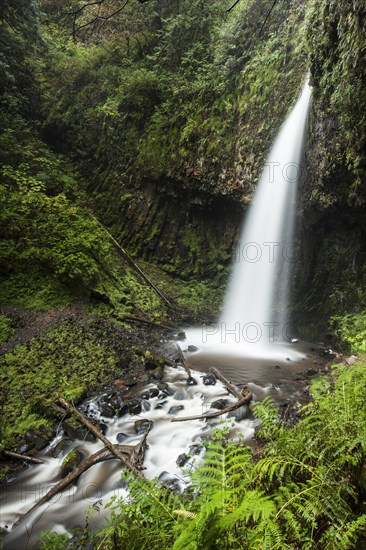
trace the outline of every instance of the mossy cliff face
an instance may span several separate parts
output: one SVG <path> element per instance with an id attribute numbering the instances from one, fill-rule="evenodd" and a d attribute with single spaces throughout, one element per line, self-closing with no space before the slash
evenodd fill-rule
<path id="1" fill-rule="evenodd" d="M 364 46 L 364 29 L 365 7 L 364 2 L 331 2 L 327 0 L 316 0 L 309 5 L 307 31 L 313 92 L 313 102 L 305 161 L 305 176 L 302 188 L 299 225 L 301 248 L 300 267 L 297 271 L 298 290 L 297 301 L 299 309 L 306 318 L 319 319 L 324 323 L 330 315 L 363 311 L 366 303 L 365 285 L 366 279 L 366 238 L 365 215 L 366 189 L 366 144 L 365 140 L 366 114 L 366 54 Z"/>
<path id="2" fill-rule="evenodd" d="M 305 4 L 276 5 L 270 13 L 267 1 L 242 1 L 230 14 L 225 15 L 221 1 L 208 2 L 182 2 L 180 15 L 167 7 L 158 32 L 150 19 L 149 4 L 132 8 L 144 16 L 144 25 L 151 39 L 148 51 L 127 49 L 120 36 L 111 41 L 106 36 L 102 47 L 94 44 L 68 44 L 64 50 L 54 49 L 52 54 L 58 61 L 48 69 L 57 100 L 51 95 L 44 134 L 50 145 L 73 158 L 81 168 L 100 216 L 116 238 L 136 257 L 152 260 L 169 272 L 182 277 L 209 278 L 218 276 L 228 264 L 244 210 L 251 200 L 266 152 L 296 98 L 306 74 L 305 19 Z"/>
<path id="3" fill-rule="evenodd" d="M 155 262 L 169 273 L 182 278 L 215 278 L 224 273 L 230 262 L 243 210 L 238 203 L 229 198 L 220 198 L 192 191 L 174 182 L 165 181 L 163 182 L 145 182 L 137 187 L 132 187 L 131 192 L 119 190 L 121 194 L 109 210 L 105 220 L 110 226 L 111 231 L 124 246 L 137 257 Z M 109 196 L 109 189 L 105 196 Z"/>

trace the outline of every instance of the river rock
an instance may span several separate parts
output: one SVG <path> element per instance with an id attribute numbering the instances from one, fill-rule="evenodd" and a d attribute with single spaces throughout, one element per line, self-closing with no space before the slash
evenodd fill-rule
<path id="1" fill-rule="evenodd" d="M 162 400 L 164 401 L 160 401 L 155 407 L 155 410 L 159 410 L 163 408 L 166 405 L 167 401 L 168 400 Z"/>
<path id="2" fill-rule="evenodd" d="M 113 418 L 116 414 L 116 410 L 113 408 L 108 404 L 103 404 L 100 409 L 100 412 L 101 416 L 108 418 Z"/>
<path id="3" fill-rule="evenodd" d="M 83 427 L 79 427 L 74 425 L 71 420 L 66 420 L 62 422 L 62 427 L 66 435 L 70 438 L 74 440 L 75 439 L 86 440 L 84 441 L 95 442 L 96 438 L 90 431 Z"/>
<path id="4" fill-rule="evenodd" d="M 147 389 L 142 393 L 141 393 L 140 397 L 141 399 L 145 399 L 147 400 L 158 396 L 159 394 L 159 389 L 156 387 L 152 387 L 154 388 Z"/>
<path id="5" fill-rule="evenodd" d="M 143 411 L 149 411 L 151 408 L 151 404 L 147 401 L 149 400 L 141 399 L 140 402 L 141 402 L 141 406 Z"/>
<path id="6" fill-rule="evenodd" d="M 140 419 L 134 422 L 134 428 L 137 435 L 143 435 L 153 427 L 153 421 L 152 421 L 148 419 Z"/>
<path id="7" fill-rule="evenodd" d="M 192 444 L 194 445 L 190 445 L 189 450 L 191 455 L 197 455 L 201 453 L 203 447 L 201 445 L 197 444 Z"/>
<path id="8" fill-rule="evenodd" d="M 189 345 L 187 349 L 188 349 L 188 351 L 192 353 L 198 351 L 199 347 L 198 349 L 197 347 L 193 345 Z"/>
<path id="9" fill-rule="evenodd" d="M 69 473 L 76 469 L 77 466 L 81 463 L 84 458 L 84 455 L 78 448 L 71 450 L 66 456 L 63 461 L 61 467 L 61 475 L 62 477 L 66 477 Z"/>
<path id="10" fill-rule="evenodd" d="M 312 377 L 318 374 L 318 371 L 316 369 L 312 368 L 311 368 L 307 370 L 306 374 L 308 377 Z"/>
<path id="11" fill-rule="evenodd" d="M 160 474 L 160 475 L 158 479 L 162 486 L 174 492 L 180 492 L 180 488 L 179 479 L 175 477 L 171 474 L 165 471 Z"/>
<path id="12" fill-rule="evenodd" d="M 235 418 L 235 421 L 239 422 L 244 419 L 247 419 L 250 415 L 250 410 L 248 406 L 244 405 L 229 413 L 229 417 Z"/>
<path id="13" fill-rule="evenodd" d="M 65 451 L 69 448 L 72 443 L 71 439 L 67 438 L 62 438 L 51 451 L 51 456 L 55 458 L 59 457 L 60 456 L 65 453 Z"/>
<path id="14" fill-rule="evenodd" d="M 21 454 L 26 454 L 30 451 L 35 448 L 35 447 L 34 443 L 30 442 L 22 442 L 17 448 L 17 452 Z"/>
<path id="15" fill-rule="evenodd" d="M 204 385 L 215 385 L 216 383 L 216 379 L 214 375 L 212 374 L 208 374 L 204 376 L 203 376 L 202 380 L 203 380 Z"/>
<path id="16" fill-rule="evenodd" d="M 192 377 L 189 377 L 187 380 L 187 385 L 192 386 L 197 385 L 197 381 Z"/>
<path id="17" fill-rule="evenodd" d="M 176 461 L 177 466 L 179 467 L 183 467 L 188 461 L 190 457 L 185 453 L 181 453 L 183 454 L 179 455 Z"/>
<path id="18" fill-rule="evenodd" d="M 220 410 L 224 409 L 228 404 L 228 400 L 224 399 L 219 399 L 211 403 L 211 408 L 217 409 Z"/>
<path id="19" fill-rule="evenodd" d="M 99 422 L 97 425 L 97 426 L 103 435 L 105 435 L 107 431 L 108 427 L 104 422 Z"/>
<path id="20" fill-rule="evenodd" d="M 137 415 L 141 413 L 142 411 L 142 405 L 140 400 L 136 399 L 135 399 L 126 403 L 128 408 L 128 413 L 132 415 Z"/>
<path id="21" fill-rule="evenodd" d="M 121 432 L 117 434 L 117 442 L 120 444 L 124 443 L 129 436 L 129 435 L 126 434 L 122 432 Z"/>
<path id="22" fill-rule="evenodd" d="M 167 383 L 163 382 L 162 382 L 157 384 L 157 387 L 161 392 L 164 396 L 170 396 L 174 395 L 175 392 Z"/>
<path id="23" fill-rule="evenodd" d="M 29 430 L 25 433 L 24 438 L 28 443 L 33 444 L 36 449 L 39 450 L 44 449 L 49 443 L 47 439 L 37 434 L 32 430 Z"/>
<path id="24" fill-rule="evenodd" d="M 176 405 L 178 406 L 173 406 L 168 410 L 168 414 L 171 415 L 175 415 L 179 412 L 184 409 L 184 406 L 182 405 Z"/>
<path id="25" fill-rule="evenodd" d="M 186 339 L 186 335 L 184 331 L 181 331 L 179 332 L 173 336 L 173 339 L 177 341 L 182 341 Z"/>

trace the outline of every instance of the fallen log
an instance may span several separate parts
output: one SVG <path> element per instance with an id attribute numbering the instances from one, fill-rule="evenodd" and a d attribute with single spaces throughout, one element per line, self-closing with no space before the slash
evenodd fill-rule
<path id="1" fill-rule="evenodd" d="M 140 276 L 156 293 L 168 306 L 172 306 L 171 302 L 168 299 L 156 286 L 148 277 L 142 270 L 132 259 L 130 256 L 107 229 L 98 221 L 99 225 L 102 227 L 109 237 L 112 242 L 118 250 L 124 259 Z"/>
<path id="2" fill-rule="evenodd" d="M 26 462 L 29 462 L 37 464 L 44 464 L 45 461 L 41 459 L 34 457 L 18 453 L 11 451 L 1 450 L 1 454 L 14 459 L 18 460 L 22 460 Z"/>
<path id="3" fill-rule="evenodd" d="M 215 368 L 211 368 L 210 370 L 215 377 L 223 383 L 227 390 L 237 398 L 236 402 L 229 405 L 223 409 L 206 413 L 202 415 L 196 415 L 188 417 L 176 417 L 172 418 L 171 422 L 179 422 L 193 420 L 204 420 L 217 417 L 224 414 L 231 412 L 246 404 L 250 403 L 252 399 L 252 394 L 246 386 L 240 391 L 234 386 Z M 184 363 L 185 362 L 183 354 L 178 345 L 177 347 L 183 359 Z M 189 377 L 190 375 L 190 369 L 189 371 Z"/>
<path id="4" fill-rule="evenodd" d="M 56 495 L 62 491 L 74 481 L 79 478 L 81 474 L 88 470 L 92 466 L 103 461 L 116 458 L 116 452 L 124 454 L 131 460 L 135 461 L 139 468 L 142 466 L 143 461 L 146 448 L 146 438 L 148 433 L 147 431 L 139 444 L 135 446 L 127 445 L 112 445 L 114 450 L 103 448 L 84 460 L 71 472 L 56 484 L 38 501 L 19 519 L 22 520 L 35 509 L 52 499 Z"/>
<path id="5" fill-rule="evenodd" d="M 189 379 L 192 378 L 191 371 L 188 362 L 185 357 L 179 345 L 177 344 L 175 344 L 176 347 L 180 357 L 181 362 L 183 367 L 187 373 Z"/>
<path id="6" fill-rule="evenodd" d="M 223 376 L 221 372 L 216 369 L 216 368 L 212 367 L 210 370 L 215 377 L 222 382 L 228 391 L 233 394 L 236 398 L 240 400 L 241 399 L 246 388 L 244 387 L 241 393 L 235 386 L 234 386 Z"/>
<path id="7" fill-rule="evenodd" d="M 206 413 L 202 415 L 196 415 L 188 417 L 176 417 L 172 418 L 171 422 L 179 422 L 193 420 L 204 420 L 217 417 L 224 414 L 231 412 L 246 404 L 250 402 L 252 398 L 252 393 L 250 392 L 242 396 L 241 399 L 236 402 L 229 405 L 223 409 Z"/>
<path id="8" fill-rule="evenodd" d="M 155 327 L 161 329 L 166 330 L 170 332 L 174 332 L 176 329 L 170 326 L 154 322 L 146 319 L 142 319 L 138 317 L 130 316 L 125 316 L 120 319 L 122 321 L 138 323 L 144 324 Z"/>
<path id="9" fill-rule="evenodd" d="M 61 396 L 57 393 L 56 395 L 59 401 L 64 408 L 70 412 L 100 440 L 104 443 L 105 447 L 111 451 L 123 464 L 133 472 L 140 477 L 144 477 L 139 469 L 130 462 L 130 460 L 119 451 L 118 446 L 113 445 L 92 422 L 85 417 L 75 406 L 71 404 Z"/>

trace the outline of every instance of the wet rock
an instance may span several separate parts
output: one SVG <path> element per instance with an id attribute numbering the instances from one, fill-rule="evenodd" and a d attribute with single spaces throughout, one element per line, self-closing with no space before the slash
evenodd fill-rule
<path id="1" fill-rule="evenodd" d="M 159 394 L 159 389 L 157 388 L 152 388 L 145 390 L 140 396 L 140 398 L 145 399 L 147 400 L 158 396 Z"/>
<path id="2" fill-rule="evenodd" d="M 51 457 L 52 455 L 55 459 L 56 458 L 64 454 L 67 449 L 69 448 L 72 443 L 71 439 L 67 438 L 63 438 L 63 439 L 59 441 L 55 447 L 51 450 Z"/>
<path id="3" fill-rule="evenodd" d="M 311 368 L 307 370 L 306 375 L 310 377 L 314 376 L 318 374 L 318 371 L 316 369 L 312 368 Z"/>
<path id="4" fill-rule="evenodd" d="M 76 438 L 82 440 L 82 441 L 95 442 L 97 438 L 94 435 L 94 434 L 85 428 L 78 428 L 76 434 Z"/>
<path id="5" fill-rule="evenodd" d="M 35 448 L 35 444 L 31 442 L 23 442 L 18 446 L 17 451 L 18 453 L 22 454 L 26 454 L 31 450 Z"/>
<path id="6" fill-rule="evenodd" d="M 163 368 L 165 364 L 165 359 L 161 356 L 153 353 L 149 351 L 146 351 L 144 355 L 144 365 L 146 370 L 154 370 Z"/>
<path id="7" fill-rule="evenodd" d="M 201 445 L 197 444 L 194 444 L 190 446 L 189 449 L 191 455 L 197 455 L 201 453 L 203 447 Z"/>
<path id="8" fill-rule="evenodd" d="M 117 442 L 120 444 L 124 443 L 129 436 L 126 434 L 122 432 L 121 432 L 117 434 Z"/>
<path id="9" fill-rule="evenodd" d="M 287 357 L 286 356 L 286 361 L 291 361 L 291 358 Z"/>
<path id="10" fill-rule="evenodd" d="M 197 381 L 192 377 L 189 377 L 187 380 L 187 385 L 192 386 L 197 385 Z"/>
<path id="11" fill-rule="evenodd" d="M 100 422 L 96 425 L 104 436 L 107 432 L 108 428 L 107 424 L 104 423 L 104 422 Z"/>
<path id="12" fill-rule="evenodd" d="M 117 413 L 118 417 L 121 417 L 127 414 L 128 414 L 129 410 L 128 409 L 128 404 L 127 402 L 122 404 Z"/>
<path id="13" fill-rule="evenodd" d="M 24 438 L 28 444 L 29 443 L 33 444 L 36 449 L 39 450 L 44 449 L 49 443 L 47 439 L 37 434 L 32 430 L 29 430 L 25 433 Z"/>
<path id="14" fill-rule="evenodd" d="M 219 399 L 211 403 L 211 408 L 217 409 L 220 410 L 224 409 L 228 404 L 228 400 L 224 399 Z"/>
<path id="15" fill-rule="evenodd" d="M 186 339 L 186 335 L 184 331 L 179 331 L 178 333 L 174 335 L 173 339 L 177 341 L 182 341 Z"/>
<path id="16" fill-rule="evenodd" d="M 73 449 L 67 454 L 62 463 L 61 468 L 61 476 L 64 477 L 68 475 L 71 472 L 76 469 L 77 466 L 81 463 L 84 458 L 84 456 L 82 452 L 78 449 Z"/>
<path id="17" fill-rule="evenodd" d="M 115 416 L 116 412 L 116 410 L 109 405 L 107 404 L 105 404 L 101 406 L 100 410 L 100 414 L 104 417 L 108 418 L 112 418 Z"/>
<path id="18" fill-rule="evenodd" d="M 281 368 L 280 365 L 275 365 L 276 370 L 277 369 L 280 369 Z"/>
<path id="19" fill-rule="evenodd" d="M 132 415 L 137 415 L 141 413 L 142 411 L 142 405 L 140 400 L 136 399 L 135 399 L 133 400 L 132 400 L 127 403 L 126 404 L 128 408 L 128 413 Z"/>
<path id="20" fill-rule="evenodd" d="M 149 411 L 151 409 L 151 405 L 147 400 L 141 399 L 141 406 L 143 411 Z"/>
<path id="21" fill-rule="evenodd" d="M 167 383 L 162 382 L 157 384 L 157 387 L 161 392 L 164 396 L 170 396 L 174 395 L 175 392 L 176 391 L 171 388 L 170 387 Z"/>
<path id="22" fill-rule="evenodd" d="M 160 475 L 158 479 L 162 486 L 174 492 L 180 492 L 180 488 L 179 479 L 165 471 L 160 474 Z"/>
<path id="23" fill-rule="evenodd" d="M 168 400 L 164 400 L 160 402 L 155 406 L 155 410 L 159 410 L 163 408 L 166 405 L 167 401 Z"/>
<path id="24" fill-rule="evenodd" d="M 137 435 L 142 435 L 146 433 L 148 431 L 152 429 L 153 425 L 153 421 L 152 421 L 148 419 L 140 419 L 134 422 L 134 428 Z"/>
<path id="25" fill-rule="evenodd" d="M 236 422 L 240 422 L 241 420 L 246 419 L 250 416 L 250 410 L 248 406 L 244 405 L 231 412 L 228 416 L 235 419 Z"/>
<path id="26" fill-rule="evenodd" d="M 211 374 L 206 374 L 208 375 L 203 376 L 202 380 L 203 380 L 204 385 L 214 385 L 216 384 L 216 380 L 215 376 Z"/>
<path id="27" fill-rule="evenodd" d="M 193 345 L 189 345 L 187 349 L 188 349 L 188 351 L 192 353 L 198 351 L 199 347 L 198 349 L 197 347 Z"/>
<path id="28" fill-rule="evenodd" d="M 65 433 L 69 438 L 73 439 L 81 439 L 79 440 L 94 442 L 96 438 L 90 431 L 85 428 L 80 427 L 73 425 L 70 420 L 67 420 L 62 423 L 62 427 Z"/>
<path id="29" fill-rule="evenodd" d="M 171 415 L 175 415 L 179 412 L 184 409 L 184 406 L 182 405 L 176 405 L 178 406 L 173 406 L 168 410 L 168 414 Z"/>
<path id="30" fill-rule="evenodd" d="M 183 467 L 188 461 L 190 457 L 185 453 L 181 453 L 183 454 L 179 455 L 176 461 L 177 466 L 179 467 Z"/>

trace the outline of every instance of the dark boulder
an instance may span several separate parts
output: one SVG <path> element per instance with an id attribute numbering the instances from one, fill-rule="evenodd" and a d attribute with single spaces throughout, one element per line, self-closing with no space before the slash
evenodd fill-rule
<path id="1" fill-rule="evenodd" d="M 179 412 L 184 409 L 184 406 L 182 405 L 176 405 L 178 406 L 174 406 L 170 407 L 169 411 L 168 412 L 169 415 L 175 415 Z"/>
<path id="2" fill-rule="evenodd" d="M 84 458 L 84 454 L 77 448 L 72 450 L 67 454 L 62 463 L 61 468 L 61 477 L 65 477 L 71 472 L 76 469 L 78 465 L 82 462 Z"/>
<path id="3" fill-rule="evenodd" d="M 137 435 L 142 435 L 151 430 L 153 426 L 153 421 L 152 421 L 148 419 L 140 419 L 134 422 L 134 428 Z"/>
<path id="4" fill-rule="evenodd" d="M 212 374 L 208 374 L 204 376 L 203 376 L 202 380 L 203 380 L 204 385 L 215 385 L 216 383 L 216 379 L 214 375 Z"/>

